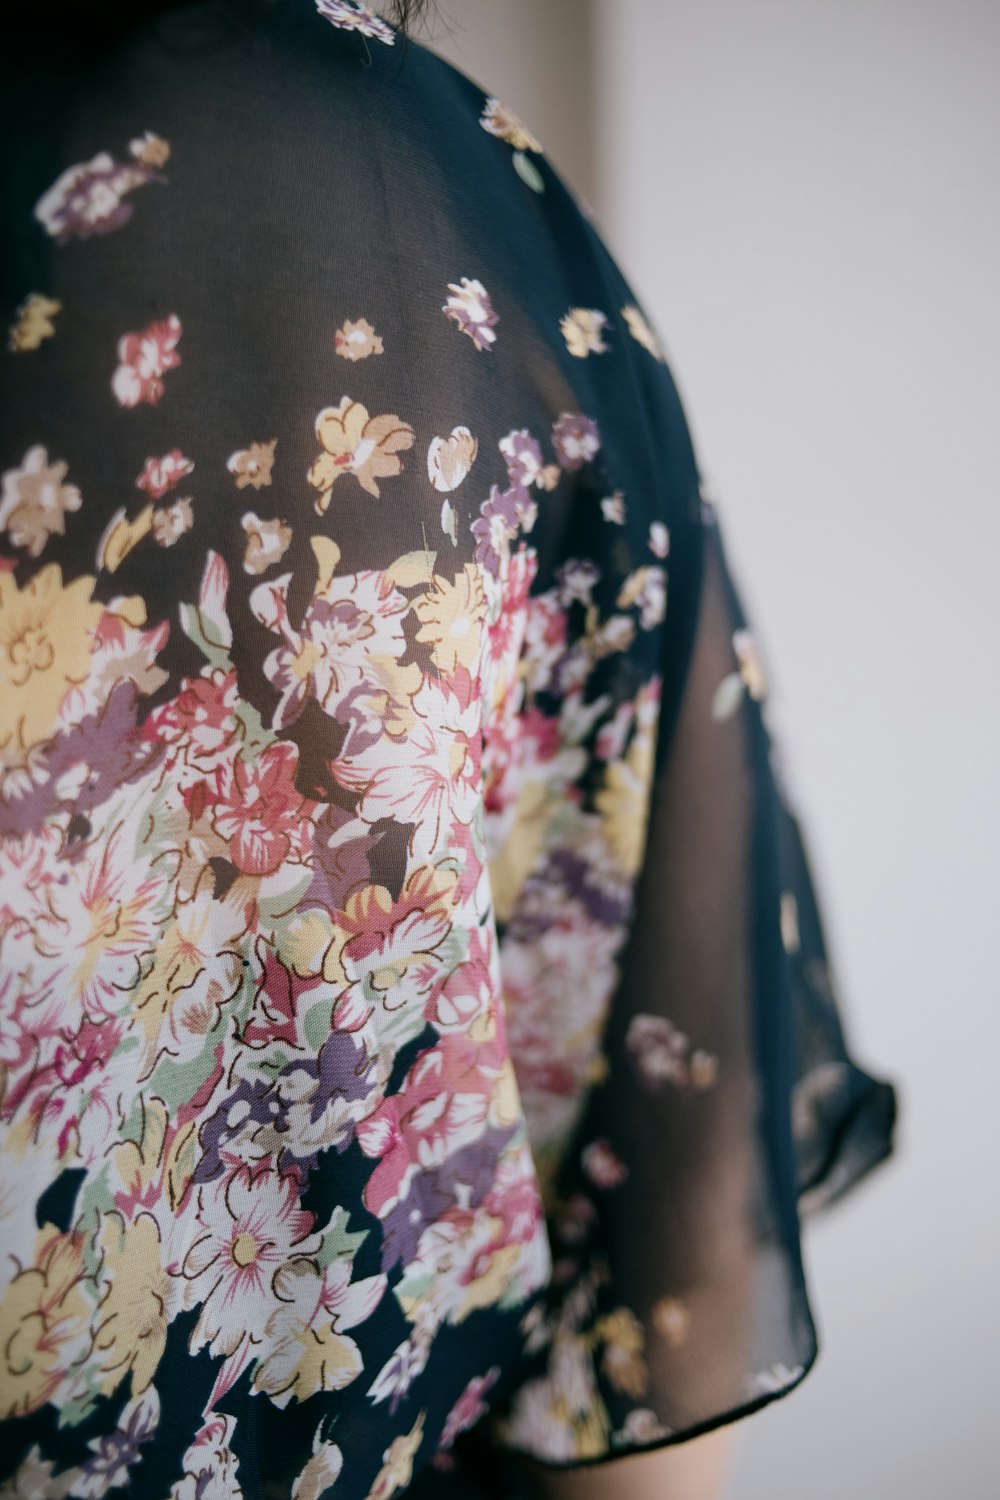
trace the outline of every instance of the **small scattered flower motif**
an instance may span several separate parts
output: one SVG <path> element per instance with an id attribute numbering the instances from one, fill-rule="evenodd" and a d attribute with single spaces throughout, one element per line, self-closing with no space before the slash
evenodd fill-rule
<path id="1" fill-rule="evenodd" d="M 448 283 L 449 296 L 442 309 L 449 318 L 456 322 L 457 326 L 471 338 L 477 349 L 486 350 L 495 342 L 496 336 L 494 329 L 500 318 L 493 308 L 490 297 L 482 283 L 477 279 L 462 277 L 458 283 Z"/>
<path id="2" fill-rule="evenodd" d="M 761 658 L 757 644 L 750 632 L 744 628 L 733 631 L 732 644 L 739 663 L 738 670 L 729 674 L 720 681 L 713 696 L 711 711 L 714 720 L 723 721 L 733 716 L 737 710 L 745 693 L 753 700 L 760 701 L 765 697 L 767 689 Z"/>
<path id="3" fill-rule="evenodd" d="M 64 482 L 68 469 L 66 461 L 51 462 L 43 445 L 33 445 L 25 455 L 19 468 L 7 470 L 3 475 L 0 496 L 0 530 L 6 531 L 13 545 L 26 548 L 30 556 L 38 558 L 51 534 L 65 535 L 65 513 L 78 511 L 83 500 L 78 487 Z"/>
<path id="4" fill-rule="evenodd" d="M 241 519 L 241 524 L 248 537 L 244 557 L 244 569 L 249 574 L 260 575 L 269 567 L 281 560 L 292 540 L 292 528 L 280 520 L 263 520 L 253 512 L 247 512 Z"/>
<path id="5" fill-rule="evenodd" d="M 617 1187 L 628 1178 L 628 1168 L 615 1152 L 606 1138 L 602 1137 L 588 1143 L 581 1153 L 581 1164 L 587 1176 L 597 1187 L 607 1190 Z"/>
<path id="6" fill-rule="evenodd" d="M 32 293 L 17 308 L 14 322 L 9 331 L 8 346 L 14 353 L 36 350 L 44 340 L 55 336 L 55 327 L 52 319 L 61 309 L 62 303 L 38 293 Z"/>
<path id="7" fill-rule="evenodd" d="M 253 442 L 245 449 L 235 451 L 228 457 L 226 467 L 235 479 L 236 486 L 239 490 L 251 485 L 256 490 L 270 485 L 276 444 L 276 438 L 266 442 Z"/>
<path id="8" fill-rule="evenodd" d="M 161 499 L 194 471 L 194 463 L 183 454 L 180 449 L 175 448 L 161 457 L 148 457 L 142 472 L 136 480 L 136 486 L 145 491 L 154 502 Z"/>
<path id="9" fill-rule="evenodd" d="M 659 521 L 652 521 L 649 528 L 649 546 L 654 555 L 661 559 L 666 558 L 669 552 L 670 537 L 668 529 L 665 524 Z"/>
<path id="10" fill-rule="evenodd" d="M 639 307 L 633 303 L 628 303 L 621 308 L 621 312 L 625 319 L 630 333 L 648 352 L 661 362 L 665 362 L 665 354 L 656 336 Z"/>
<path id="11" fill-rule="evenodd" d="M 605 1342 L 601 1363 L 602 1371 L 616 1390 L 637 1398 L 646 1393 L 649 1381 L 648 1373 L 643 1355 L 645 1339 L 643 1325 L 629 1308 L 622 1306 L 596 1321 L 594 1333 Z"/>
<path id="12" fill-rule="evenodd" d="M 449 1413 L 441 1433 L 434 1462 L 437 1467 L 447 1466 L 442 1462 L 460 1434 L 472 1428 L 489 1409 L 489 1403 L 483 1398 L 500 1377 L 500 1368 L 494 1365 L 484 1375 L 472 1377 Z"/>
<path id="13" fill-rule="evenodd" d="M 499 449 L 505 460 L 510 485 L 514 487 L 534 486 L 545 491 L 553 491 L 562 472 L 556 463 L 545 464 L 540 444 L 527 428 L 510 430 L 499 442 Z M 531 528 L 525 522 L 525 529 Z"/>
<path id="14" fill-rule="evenodd" d="M 193 525 L 192 501 L 188 496 L 176 500 L 170 505 L 154 511 L 151 522 L 151 528 L 154 539 L 160 546 L 167 547 L 174 545 Z"/>
<path id="15" fill-rule="evenodd" d="M 182 363 L 177 348 L 182 332 L 181 320 L 173 313 L 165 319 L 155 321 L 142 330 L 123 335 L 118 344 L 119 363 L 112 378 L 112 390 L 120 404 L 130 408 L 142 403 L 156 404 L 164 393 L 163 374 Z"/>
<path id="16" fill-rule="evenodd" d="M 477 441 L 467 426 L 454 427 L 449 436 L 433 438 L 428 448 L 427 459 L 428 476 L 435 489 L 443 493 L 453 491 L 465 480 L 476 458 L 478 449 Z"/>
<path id="17" fill-rule="evenodd" d="M 403 467 L 398 454 L 414 445 L 415 435 L 413 427 L 395 414 L 371 416 L 363 404 L 345 395 L 337 407 L 327 407 L 320 411 L 315 421 L 315 431 L 324 451 L 314 462 L 308 473 L 309 483 L 320 492 L 315 508 L 321 515 L 327 510 L 335 481 L 346 473 L 353 474 L 366 492 L 376 497 L 381 494 L 376 479 L 398 475 Z"/>
<path id="18" fill-rule="evenodd" d="M 130 153 L 140 162 L 147 167 L 158 168 L 164 166 L 169 159 L 171 152 L 170 145 L 166 140 L 147 129 L 142 135 L 129 142 Z"/>
<path id="19" fill-rule="evenodd" d="M 442 502 L 441 513 L 441 529 L 450 539 L 453 546 L 457 546 L 457 513 L 451 502 L 447 498 Z"/>
<path id="20" fill-rule="evenodd" d="M 596 308 L 573 307 L 560 320 L 560 328 L 569 351 L 575 357 L 584 358 L 593 353 L 607 352 L 609 346 L 605 341 L 603 335 L 609 321 L 606 315 Z"/>
<path id="21" fill-rule="evenodd" d="M 612 1436 L 616 1446 L 637 1445 L 645 1445 L 660 1441 L 670 1435 L 671 1429 L 664 1425 L 650 1408 L 634 1408 L 626 1417 L 618 1434 Z"/>
<path id="22" fill-rule="evenodd" d="M 689 1079 L 692 1086 L 696 1089 L 706 1089 L 712 1087 L 718 1078 L 718 1059 L 704 1050 L 698 1049 L 692 1053 L 689 1065 Z"/>
<path id="23" fill-rule="evenodd" d="M 396 1437 L 385 1451 L 383 1457 L 383 1465 L 376 1477 L 366 1500 L 388 1500 L 398 1490 L 405 1488 L 411 1482 L 413 1471 L 413 1461 L 422 1441 L 426 1410 L 421 1410 L 412 1429 L 407 1433 Z"/>
<path id="24" fill-rule="evenodd" d="M 666 1081 L 680 1087 L 707 1088 L 714 1084 L 718 1075 L 718 1062 L 715 1056 L 699 1048 L 689 1056 L 690 1038 L 665 1017 L 639 1012 L 632 1017 L 626 1035 L 626 1047 L 641 1081 L 648 1087 L 654 1090 Z"/>
<path id="25" fill-rule="evenodd" d="M 660 566 L 645 565 L 636 569 L 624 580 L 616 600 L 617 608 L 627 608 L 633 605 L 639 605 L 641 629 L 651 629 L 665 618 L 666 608 L 666 573 Z"/>
<path id="26" fill-rule="evenodd" d="M 384 352 L 383 340 L 366 319 L 361 318 L 355 321 L 347 320 L 335 332 L 335 353 L 340 356 L 353 362 Z"/>
<path id="27" fill-rule="evenodd" d="M 111 232 L 123 226 L 133 214 L 133 204 L 124 201 L 125 195 L 147 182 L 164 180 L 145 162 L 119 163 L 107 152 L 100 152 L 88 162 L 76 164 L 65 170 L 53 185 L 37 202 L 34 209 L 34 216 L 60 245 L 74 238 L 86 238 L 94 234 Z"/>
<path id="28" fill-rule="evenodd" d="M 790 954 L 798 952 L 800 947 L 800 941 L 797 900 L 794 891 L 786 890 L 781 893 L 780 900 L 780 927 L 783 946 L 786 952 Z"/>
<path id="29" fill-rule="evenodd" d="M 624 524 L 626 517 L 626 509 L 624 492 L 617 488 L 612 494 L 600 499 L 602 514 L 607 521 L 620 525 Z"/>
<path id="30" fill-rule="evenodd" d="M 374 15 L 360 0 L 316 0 L 318 12 L 333 25 L 342 29 L 351 30 L 393 46 L 396 36 L 388 23 Z"/>
<path id="31" fill-rule="evenodd" d="M 518 490 L 514 488 L 503 491 L 494 483 L 487 499 L 480 504 L 480 515 L 472 524 L 470 529 L 477 543 L 476 560 L 495 577 L 500 577 L 505 560 L 510 557 L 510 540 L 517 535 L 520 523 L 518 507 Z"/>
<path id="32" fill-rule="evenodd" d="M 562 412 L 553 425 L 552 432 L 553 445 L 564 468 L 571 471 L 579 469 L 594 458 L 600 447 L 600 438 L 597 422 L 579 412 Z"/>
<path id="33" fill-rule="evenodd" d="M 669 1344 L 676 1347 L 684 1343 L 689 1333 L 691 1318 L 689 1309 L 681 1299 L 673 1296 L 666 1296 L 657 1300 L 652 1309 L 652 1323 L 657 1333 Z"/>
<path id="34" fill-rule="evenodd" d="M 789 1389 L 792 1385 L 797 1384 L 804 1374 L 804 1366 L 800 1364 L 790 1367 L 780 1361 L 766 1370 L 753 1373 L 747 1376 L 744 1383 L 744 1389 L 748 1399 L 763 1394 L 772 1394 Z"/>
<path id="35" fill-rule="evenodd" d="M 543 148 L 541 143 L 527 128 L 521 119 L 495 96 L 487 96 L 480 120 L 483 129 L 521 151 L 542 152 Z"/>
<path id="36" fill-rule="evenodd" d="M 732 637 L 733 647 L 740 664 L 739 671 L 751 698 L 758 701 L 766 696 L 766 681 L 759 649 L 753 636 L 746 628 L 735 630 Z"/>

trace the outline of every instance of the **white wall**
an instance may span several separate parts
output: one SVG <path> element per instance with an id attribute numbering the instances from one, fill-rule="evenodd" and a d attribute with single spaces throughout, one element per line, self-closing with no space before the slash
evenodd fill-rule
<path id="1" fill-rule="evenodd" d="M 439 33 L 432 43 L 511 104 L 541 136 L 555 165 L 595 203 L 607 239 L 662 333 L 706 475 L 716 491 L 732 563 L 772 672 L 771 721 L 782 737 L 807 829 L 835 963 L 858 1056 L 897 1079 L 902 1105 L 899 1156 L 807 1232 L 806 1257 L 822 1345 L 818 1363 L 798 1391 L 740 1424 L 730 1500 L 993 1500 L 1000 1491 L 993 1405 L 1000 1324 L 998 924 L 1000 844 L 998 669 L 1000 530 L 1000 6 L 993 0 L 538 0 L 439 0 L 443 18 L 461 18 L 461 47 Z"/>
<path id="2" fill-rule="evenodd" d="M 857 1049 L 901 1083 L 900 1156 L 813 1230 L 805 1243 L 823 1348 L 800 1390 L 743 1424 L 732 1500 L 938 1500 L 943 1493 L 984 1500 L 1000 1495 L 994 1413 L 1000 1328 L 998 1123 L 1000 835 L 998 673 L 1000 515 L 1000 6 L 978 0 L 596 0 L 598 209 L 628 274 L 659 323 L 776 685 L 773 704 L 813 843 L 832 945 Z"/>

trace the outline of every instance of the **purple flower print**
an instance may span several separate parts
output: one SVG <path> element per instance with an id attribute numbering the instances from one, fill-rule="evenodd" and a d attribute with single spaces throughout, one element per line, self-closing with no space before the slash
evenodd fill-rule
<path id="1" fill-rule="evenodd" d="M 564 468 L 568 470 L 577 470 L 594 458 L 601 445 L 598 427 L 595 421 L 579 412 L 562 412 L 553 425 L 552 432 L 553 444 Z"/>
<path id="2" fill-rule="evenodd" d="M 454 320 L 460 329 L 471 337 L 477 349 L 489 349 L 496 339 L 494 328 L 500 317 L 494 310 L 488 292 L 479 280 L 462 277 L 459 283 L 449 283 L 448 288 L 450 295 L 442 308 L 446 315 Z"/>
<path id="3" fill-rule="evenodd" d="M 114 231 L 124 225 L 132 215 L 133 205 L 123 199 L 136 188 L 151 181 L 165 181 L 164 177 L 140 162 L 120 164 L 107 152 L 100 152 L 88 162 L 77 164 L 66 169 L 35 205 L 34 216 L 60 245 L 76 238 Z"/>
<path id="4" fill-rule="evenodd" d="M 509 554 L 509 542 L 517 533 L 521 520 L 526 493 L 521 487 L 512 487 L 503 491 L 494 483 L 489 498 L 480 505 L 480 517 L 471 524 L 471 531 L 477 542 L 476 560 L 495 576 L 499 576 L 502 558 Z"/>

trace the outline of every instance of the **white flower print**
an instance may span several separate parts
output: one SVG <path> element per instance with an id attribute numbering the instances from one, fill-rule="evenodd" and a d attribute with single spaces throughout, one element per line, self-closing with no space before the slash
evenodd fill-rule
<path id="1" fill-rule="evenodd" d="M 395 41 L 395 34 L 389 24 L 376 16 L 359 0 L 316 0 L 318 12 L 333 25 L 342 29 L 355 31 L 391 46 Z"/>

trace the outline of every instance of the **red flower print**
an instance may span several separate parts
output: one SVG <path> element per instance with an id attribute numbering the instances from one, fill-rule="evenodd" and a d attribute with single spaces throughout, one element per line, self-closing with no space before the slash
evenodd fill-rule
<path id="1" fill-rule="evenodd" d="M 202 767 L 211 766 L 228 751 L 238 737 L 239 725 L 235 711 L 240 697 L 235 670 L 226 672 L 219 668 L 206 668 L 199 678 L 185 679 L 178 695 L 151 715 L 148 728 L 178 751 L 188 763 Z"/>
<path id="2" fill-rule="evenodd" d="M 239 758 L 231 767 L 219 767 L 216 774 L 219 794 L 212 819 L 217 833 L 229 843 L 229 856 L 240 871 L 251 875 L 260 876 L 273 873 L 290 853 L 298 835 L 303 799 L 293 784 L 298 752 L 291 743 L 281 742 L 271 746 L 249 763 Z"/>
<path id="3" fill-rule="evenodd" d="M 175 447 L 164 456 L 147 458 L 143 471 L 136 481 L 137 487 L 144 490 L 152 500 L 159 500 L 193 471 L 194 463 Z"/>
<path id="4" fill-rule="evenodd" d="M 176 348 L 182 333 L 180 319 L 171 313 L 166 319 L 152 323 L 143 330 L 124 334 L 118 344 L 119 363 L 112 378 L 112 389 L 121 406 L 133 407 L 143 402 L 154 404 L 162 397 L 164 389 L 162 377 L 166 371 L 179 365 L 181 360 Z"/>

